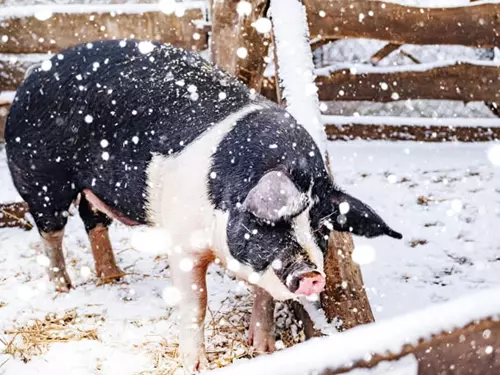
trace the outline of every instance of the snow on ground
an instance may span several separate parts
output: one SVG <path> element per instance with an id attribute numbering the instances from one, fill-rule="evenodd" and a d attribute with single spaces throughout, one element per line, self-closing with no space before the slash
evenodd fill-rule
<path id="1" fill-rule="evenodd" d="M 491 151 L 492 143 L 470 144 L 421 144 L 410 142 L 392 143 L 355 141 L 328 143 L 337 183 L 349 192 L 371 204 L 395 229 L 404 233 L 404 240 L 354 238 L 370 300 L 377 319 L 382 320 L 419 309 L 432 304 L 500 285 L 500 232 L 497 227 L 500 210 L 500 167 L 494 167 L 488 158 L 499 154 Z M 113 223 L 111 235 L 118 263 L 129 274 L 122 282 L 112 285 L 97 286 L 95 276 L 87 270 L 93 270 L 92 260 L 83 225 L 78 217 L 70 217 L 65 238 L 67 264 L 76 288 L 67 295 L 56 295 L 49 284 L 38 254 L 40 250 L 37 231 L 26 232 L 16 229 L 0 229 L 0 348 L 14 336 L 8 333 L 53 313 L 63 314 L 74 309 L 78 317 L 67 324 L 67 330 L 95 329 L 98 339 L 53 343 L 26 362 L 0 354 L 0 371 L 3 375 L 114 374 L 169 374 L 178 366 L 175 358 L 177 338 L 176 311 L 168 306 L 162 298 L 163 289 L 171 283 L 165 257 L 154 253 L 154 243 L 148 242 L 143 228 L 129 228 Z M 209 331 L 209 353 L 216 368 L 225 358 L 245 357 L 247 348 L 243 344 L 250 305 L 246 286 L 214 266 L 210 273 L 208 286 L 210 305 L 207 321 L 219 330 Z M 10 201 L 17 197 L 6 168 L 4 151 L 0 151 L 0 201 Z M 403 375 L 404 369 L 393 373 Z"/>

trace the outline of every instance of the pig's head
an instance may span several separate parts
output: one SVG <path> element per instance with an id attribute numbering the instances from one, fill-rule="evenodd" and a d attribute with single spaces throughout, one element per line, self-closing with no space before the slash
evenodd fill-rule
<path id="1" fill-rule="evenodd" d="M 327 248 L 328 238 L 331 231 L 351 232 L 356 235 L 371 237 L 386 235 L 399 239 L 403 236 L 392 230 L 373 209 L 359 200 L 344 193 L 337 188 L 330 179 L 310 188 L 308 192 L 300 191 L 288 173 L 283 170 L 273 170 L 266 173 L 249 192 L 243 202 L 231 211 L 227 231 L 227 242 L 232 256 L 239 261 L 251 267 L 260 277 L 256 284 L 266 290 L 277 299 L 286 299 L 317 294 L 323 291 L 325 286 L 325 276 L 323 272 L 323 255 Z"/>

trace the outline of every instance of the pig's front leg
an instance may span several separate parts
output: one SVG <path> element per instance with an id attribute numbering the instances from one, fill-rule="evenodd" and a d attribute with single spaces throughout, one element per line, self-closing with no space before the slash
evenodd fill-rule
<path id="1" fill-rule="evenodd" d="M 254 298 L 251 318 L 249 332 L 249 341 L 256 351 L 260 353 L 269 353 L 275 351 L 274 318 L 274 308 L 275 304 L 272 296 L 260 287 L 254 286 Z"/>
<path id="2" fill-rule="evenodd" d="M 187 258 L 176 257 L 170 261 L 170 266 L 174 285 L 179 291 L 181 295 L 181 300 L 179 304 L 180 342 L 180 352 L 186 372 L 194 373 L 208 368 L 208 362 L 206 357 L 204 337 L 204 322 L 206 314 L 207 303 L 206 274 L 208 266 L 210 262 L 210 257 L 195 255 Z M 181 264 L 192 260 L 193 264 L 192 270 L 181 269 Z"/>

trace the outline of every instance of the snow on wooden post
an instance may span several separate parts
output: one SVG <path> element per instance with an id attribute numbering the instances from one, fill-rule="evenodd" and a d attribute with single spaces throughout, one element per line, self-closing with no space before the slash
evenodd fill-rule
<path id="1" fill-rule="evenodd" d="M 271 11 L 277 58 L 277 66 L 279 70 L 280 83 L 283 88 L 283 96 L 286 101 L 288 110 L 300 124 L 306 128 L 315 140 L 325 159 L 325 163 L 328 169 L 330 164 L 326 148 L 327 138 L 321 118 L 317 88 L 314 82 L 315 78 L 312 51 L 309 42 L 309 36 L 306 12 L 302 3 L 297 0 L 271 0 Z M 326 317 L 330 321 L 340 317 L 340 329 L 347 329 L 357 325 L 373 322 L 374 318 L 364 287 L 359 266 L 353 262 L 351 255 L 354 247 L 351 234 L 334 233 L 330 236 L 328 252 L 325 257 L 325 270 L 327 277 L 326 291 L 322 296 L 322 303 Z"/>
<path id="2" fill-rule="evenodd" d="M 280 81 L 283 91 L 283 96 L 286 100 L 288 110 L 297 121 L 309 131 L 324 155 L 326 155 L 326 138 L 319 108 L 319 100 L 315 83 L 313 59 L 312 51 L 309 42 L 309 35 L 305 8 L 299 0 L 271 0 L 271 9 Z"/>

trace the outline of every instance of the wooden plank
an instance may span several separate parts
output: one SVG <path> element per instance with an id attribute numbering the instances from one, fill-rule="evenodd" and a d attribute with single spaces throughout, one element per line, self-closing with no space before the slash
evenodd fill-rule
<path id="1" fill-rule="evenodd" d="M 205 22 L 202 8 L 186 9 L 184 15 L 178 17 L 174 14 L 167 14 L 157 11 L 138 13 L 95 12 L 91 13 L 55 13 L 48 20 L 42 21 L 33 16 L 3 19 L 0 23 L 0 35 L 7 35 L 9 40 L 0 42 L 0 53 L 11 54 L 43 53 L 59 51 L 77 44 L 105 39 L 117 39 L 132 38 L 153 40 L 171 43 L 177 46 L 198 51 L 206 48 L 208 41 L 208 30 L 204 28 L 198 28 L 193 21 Z"/>
<path id="2" fill-rule="evenodd" d="M 24 79 L 25 74 L 27 69 L 32 65 L 38 61 L 34 60 L 24 60 L 14 59 L 2 60 L 0 57 L 0 91 L 15 91 Z"/>
<path id="3" fill-rule="evenodd" d="M 365 38 L 383 40 L 394 44 L 443 45 L 461 45 L 475 47 L 491 47 L 498 46 L 500 42 L 500 3 L 485 3 L 463 7 L 447 8 L 434 8 L 412 7 L 380 1 L 354 0 L 337 0 L 333 1 L 315 0 L 304 0 L 308 13 L 308 19 L 312 38 L 332 39 L 353 38 Z"/>
<path id="4" fill-rule="evenodd" d="M 455 64 L 423 70 L 386 72 L 382 68 L 379 74 L 376 69 L 369 73 L 355 74 L 349 69 L 345 69 L 333 72 L 330 76 L 317 76 L 316 81 L 321 101 L 360 101 L 389 102 L 398 100 L 417 99 L 455 100 L 466 102 L 477 101 L 500 102 L 500 66 L 488 65 L 479 65 L 459 62 Z M 276 99 L 273 79 L 266 78 L 261 93 L 272 100 Z M 415 68 L 409 65 L 409 69 Z"/>
<path id="5" fill-rule="evenodd" d="M 351 140 L 355 139 L 376 140 L 438 142 L 449 141 L 472 142 L 482 142 L 496 140 L 500 140 L 500 127 L 493 127 L 489 128 L 483 127 L 454 127 L 437 125 L 421 126 L 379 125 L 354 124 L 336 125 L 328 124 L 324 126 L 329 140 Z"/>
<path id="6" fill-rule="evenodd" d="M 271 40 L 270 33 L 260 34 L 251 24 L 265 15 L 269 4 L 269 0 L 251 0 L 247 2 L 252 6 L 249 15 L 238 15 L 237 8 L 240 2 L 232 0 L 230 1 L 214 1 L 213 4 L 211 22 L 212 22 L 211 45 L 212 58 L 213 62 L 226 71 L 236 76 L 248 86 L 260 92 L 266 64 L 264 60 L 267 54 Z M 237 53 L 238 49 L 246 49 L 246 57 Z"/>

